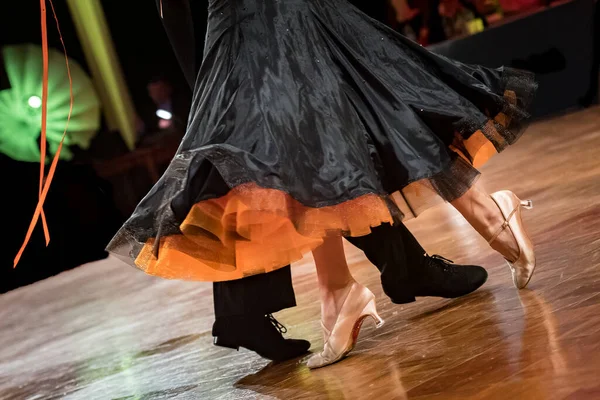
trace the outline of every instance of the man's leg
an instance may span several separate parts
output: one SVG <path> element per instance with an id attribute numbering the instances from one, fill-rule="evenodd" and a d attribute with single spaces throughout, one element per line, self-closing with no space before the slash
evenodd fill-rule
<path id="1" fill-rule="evenodd" d="M 295 295 L 292 284 L 291 269 L 287 266 L 271 273 L 257 275 L 238 280 L 214 283 L 213 291 L 216 321 L 213 327 L 213 334 L 216 345 L 237 349 L 243 347 L 256 352 L 263 357 L 273 360 L 283 360 L 293 358 L 303 354 L 309 349 L 310 343 L 303 340 L 284 339 L 285 328 L 274 319 L 271 314 L 296 305 Z"/>
<path id="2" fill-rule="evenodd" d="M 296 306 L 296 301 L 293 287 L 290 265 L 267 274 L 260 274 L 237 280 L 214 283 L 215 315 L 217 319 L 245 315 L 265 315 Z"/>
<path id="3" fill-rule="evenodd" d="M 372 229 L 372 233 L 366 236 L 346 238 L 353 244 L 364 252 L 369 261 L 375 265 L 381 273 L 382 288 L 388 297 L 395 303 L 407 303 L 415 300 L 410 283 L 411 270 L 420 268 L 424 261 L 426 252 L 402 223 L 396 223 L 395 225 L 385 224 Z"/>
<path id="4" fill-rule="evenodd" d="M 271 322 L 270 314 L 296 305 L 292 283 L 290 266 L 280 270 L 235 281 L 214 283 L 215 310 L 216 320 L 213 330 L 215 344 L 232 348 L 245 347 L 256 352 L 266 358 L 282 360 L 298 356 L 308 350 L 310 344 L 305 341 L 284 340 L 280 333 Z M 415 296 L 457 297 L 468 294 L 481 286 L 487 278 L 486 270 L 477 266 L 469 266 L 451 265 L 442 258 L 428 256 L 416 239 L 401 222 L 394 225 L 385 224 L 373 229 L 371 235 L 347 239 L 366 253 L 368 259 L 380 270 L 383 290 L 393 302 L 399 304 L 415 301 Z"/>

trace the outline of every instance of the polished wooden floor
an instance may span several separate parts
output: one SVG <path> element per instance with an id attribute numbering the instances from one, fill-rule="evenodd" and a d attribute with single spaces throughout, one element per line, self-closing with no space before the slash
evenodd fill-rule
<path id="1" fill-rule="evenodd" d="M 343 363 L 310 372 L 299 359 L 275 366 L 247 351 L 236 352 L 212 346 L 211 330 L 212 316 L 211 284 L 163 281 L 108 260 L 90 264 L 47 280 L 0 296 L 0 400 L 40 399 L 306 399 L 600 399 L 600 108 L 596 108 L 535 124 L 515 147 L 492 160 L 485 168 L 484 184 L 491 190 L 510 188 L 524 198 L 533 198 L 535 208 L 524 216 L 537 247 L 538 269 L 528 290 L 516 291 L 512 285 L 507 267 L 451 208 L 442 205 L 407 223 L 430 253 L 440 253 L 459 262 L 479 263 L 489 269 L 490 279 L 480 291 L 459 300 L 426 299 L 406 306 L 394 306 L 383 296 L 376 271 L 357 250 L 349 247 L 349 258 L 356 277 L 376 293 L 381 314 L 388 322 L 380 331 L 365 325 L 356 349 Z M 322 346 L 314 268 L 309 259 L 294 268 L 299 306 L 276 316 L 289 327 L 289 336 L 311 339 L 315 351 Z"/>

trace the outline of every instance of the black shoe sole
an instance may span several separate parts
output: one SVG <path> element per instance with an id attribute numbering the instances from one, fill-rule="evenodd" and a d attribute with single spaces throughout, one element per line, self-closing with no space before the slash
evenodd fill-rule
<path id="1" fill-rule="evenodd" d="M 390 301 L 394 304 L 398 304 L 396 305 L 403 304 L 407 304 L 411 303 L 416 302 L 416 297 L 412 296 L 405 296 L 407 297 L 398 298 L 394 297 L 390 297 Z"/>

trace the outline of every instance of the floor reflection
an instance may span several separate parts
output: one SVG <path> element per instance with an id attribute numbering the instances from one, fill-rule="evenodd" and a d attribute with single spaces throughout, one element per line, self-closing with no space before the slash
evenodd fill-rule
<path id="1" fill-rule="evenodd" d="M 408 399 L 407 394 L 402 382 L 402 376 L 400 368 L 387 357 L 363 353 L 351 356 L 347 361 L 353 361 L 336 364 L 334 368 L 327 368 L 311 371 L 302 362 L 287 365 L 283 367 L 276 365 L 271 365 L 254 374 L 249 375 L 236 382 L 236 388 L 251 390 L 260 395 L 274 397 L 280 399 L 300 398 L 355 399 Z M 357 364 L 360 368 L 357 372 Z"/>

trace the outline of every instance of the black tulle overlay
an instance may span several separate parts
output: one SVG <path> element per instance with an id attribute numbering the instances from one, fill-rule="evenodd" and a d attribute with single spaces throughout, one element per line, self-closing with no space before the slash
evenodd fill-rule
<path id="1" fill-rule="evenodd" d="M 480 175 L 475 168 L 516 141 L 527 127 L 528 109 L 537 86 L 531 74 L 506 68 L 492 69 L 464 64 L 436 55 L 361 13 L 344 0 L 214 0 L 210 2 L 205 58 L 197 79 L 187 132 L 171 165 L 108 246 L 108 250 L 150 274 L 168 278 L 216 281 L 236 279 L 277 269 L 301 258 L 305 253 L 319 246 L 326 235 L 366 235 L 373 226 L 418 214 L 436 201 L 451 201 L 463 195 Z"/>

